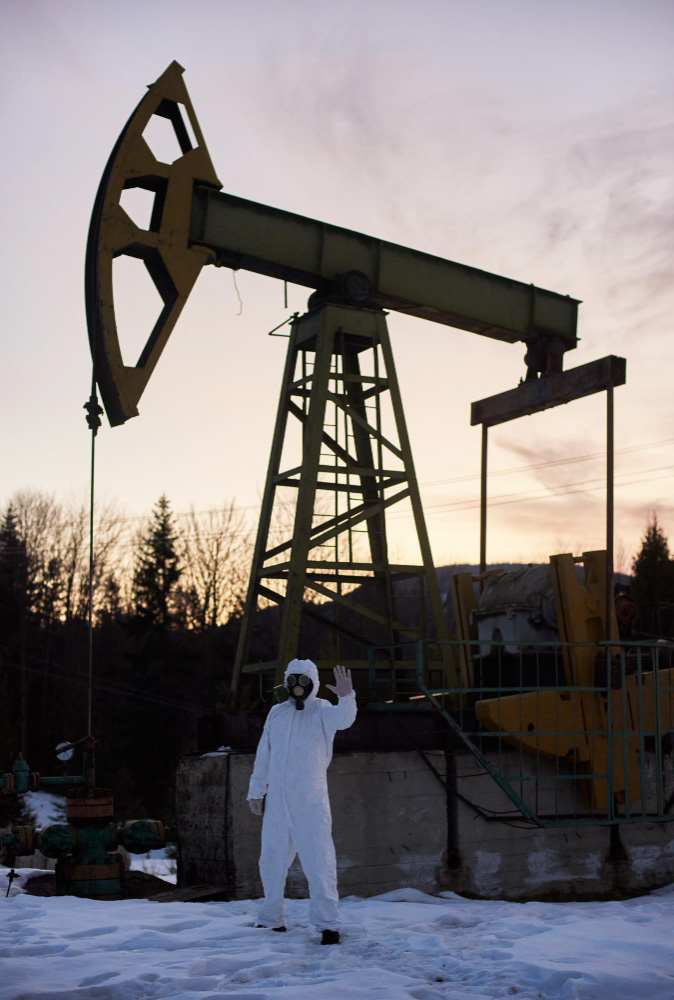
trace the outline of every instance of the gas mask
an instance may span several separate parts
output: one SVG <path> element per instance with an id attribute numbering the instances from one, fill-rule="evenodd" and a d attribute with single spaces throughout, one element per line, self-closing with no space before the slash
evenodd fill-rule
<path id="1" fill-rule="evenodd" d="M 296 710 L 303 710 L 305 707 L 305 702 L 314 687 L 312 679 L 306 674 L 289 674 L 286 679 L 286 686 L 290 699 L 294 701 Z"/>

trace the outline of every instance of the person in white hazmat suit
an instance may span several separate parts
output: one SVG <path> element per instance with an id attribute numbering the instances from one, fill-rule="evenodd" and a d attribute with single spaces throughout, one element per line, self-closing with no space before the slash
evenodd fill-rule
<path id="1" fill-rule="evenodd" d="M 319 682 L 317 666 L 311 661 L 294 659 L 285 671 L 285 685 L 289 695 L 288 700 L 271 708 L 258 747 L 248 795 L 250 808 L 257 816 L 262 814 L 265 794 L 260 870 L 265 896 L 258 915 L 258 926 L 285 932 L 285 909 L 284 890 L 288 870 L 297 853 L 308 882 L 310 897 L 309 917 L 312 924 L 323 933 L 322 944 L 339 943 L 339 924 L 336 861 L 326 771 L 331 760 L 335 732 L 351 727 L 358 711 L 350 671 L 339 665 L 334 669 L 335 685 L 326 686 L 338 696 L 338 705 L 317 697 Z"/>

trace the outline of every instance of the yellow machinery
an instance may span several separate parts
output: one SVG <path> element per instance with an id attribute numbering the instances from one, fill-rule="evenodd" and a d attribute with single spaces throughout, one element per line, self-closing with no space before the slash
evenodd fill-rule
<path id="1" fill-rule="evenodd" d="M 638 802 L 642 793 L 639 754 L 642 748 L 638 733 L 672 730 L 674 723 L 674 710 L 671 698 L 666 696 L 674 684 L 674 671 L 666 669 L 625 676 L 620 674 L 618 651 L 602 644 L 607 634 L 605 615 L 606 551 L 593 551 L 576 558 L 571 554 L 551 555 L 549 570 L 554 599 L 565 676 L 558 690 L 544 686 L 474 701 L 474 709 L 478 722 L 489 731 L 503 733 L 504 742 L 533 754 L 572 761 L 580 771 L 592 776 L 582 782 L 585 801 L 590 809 L 605 812 L 610 789 L 619 804 Z M 453 596 L 458 636 L 467 644 L 461 647 L 461 688 L 476 690 L 475 659 L 471 652 L 479 643 L 475 616 L 478 605 L 474 584 L 477 578 L 466 572 L 453 577 Z M 618 626 L 613 612 L 610 629 L 611 639 L 618 642 Z M 580 562 L 585 573 L 581 583 L 575 568 Z M 612 771 L 610 783 L 608 778 L 609 758 Z"/>

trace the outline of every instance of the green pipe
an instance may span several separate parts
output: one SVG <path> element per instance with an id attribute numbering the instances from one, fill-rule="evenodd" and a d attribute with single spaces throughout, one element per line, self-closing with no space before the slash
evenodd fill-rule
<path id="1" fill-rule="evenodd" d="M 71 786 L 83 784 L 85 783 L 85 778 L 81 775 L 76 775 L 72 776 L 68 776 L 40 777 L 40 785 L 60 785 Z"/>

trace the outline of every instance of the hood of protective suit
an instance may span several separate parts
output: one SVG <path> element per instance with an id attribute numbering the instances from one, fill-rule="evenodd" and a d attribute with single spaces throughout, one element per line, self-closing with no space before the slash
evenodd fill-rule
<path id="1" fill-rule="evenodd" d="M 294 659 L 287 666 L 284 676 L 284 686 L 286 683 L 287 679 L 290 674 L 305 674 L 311 678 L 313 685 L 312 689 L 306 699 L 305 703 L 310 703 L 316 699 L 319 687 L 319 678 L 318 669 L 313 661 L 307 660 Z"/>

